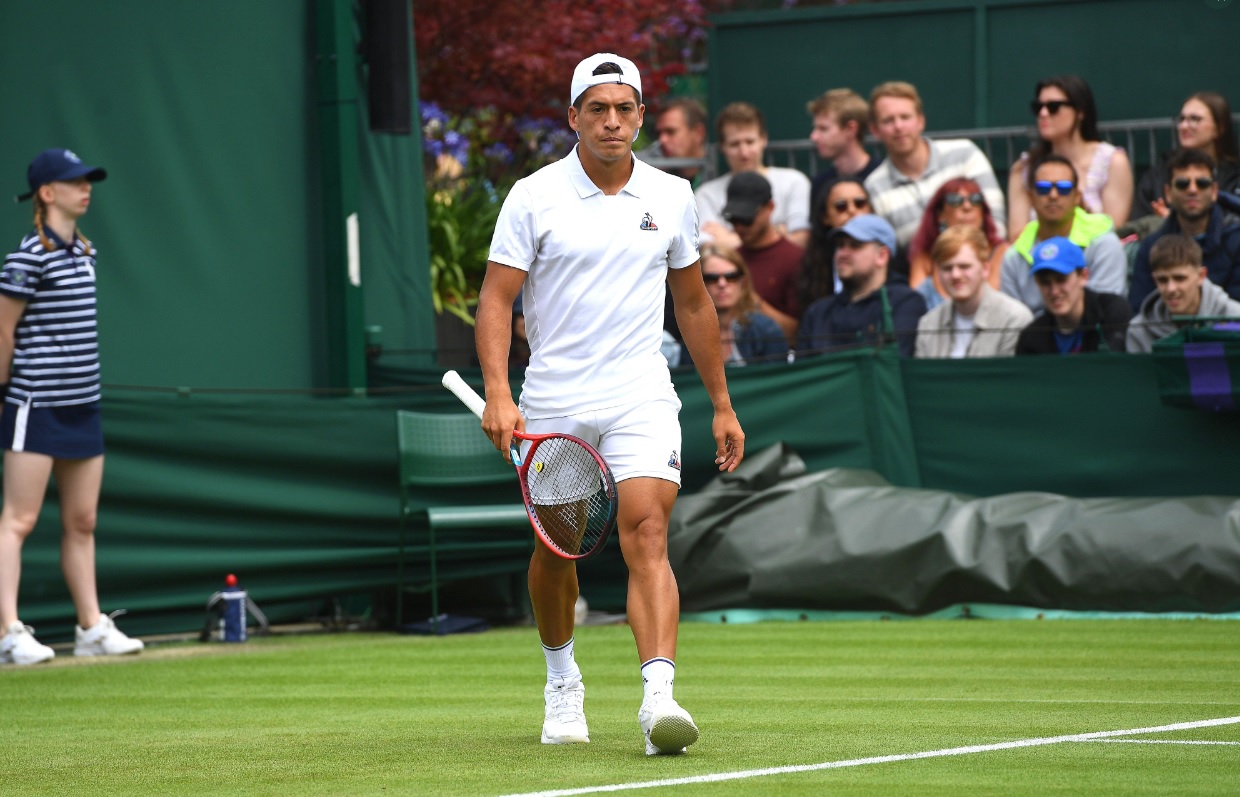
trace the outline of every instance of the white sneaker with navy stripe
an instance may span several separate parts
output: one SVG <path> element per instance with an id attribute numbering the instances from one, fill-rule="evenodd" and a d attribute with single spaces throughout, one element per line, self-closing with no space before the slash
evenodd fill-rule
<path id="1" fill-rule="evenodd" d="M 541 740 L 543 744 L 568 744 L 589 742 L 588 729 L 584 712 L 585 687 L 580 678 L 556 678 L 547 683 L 544 691 L 545 701 L 545 718 L 543 723 Z"/>
<path id="2" fill-rule="evenodd" d="M 688 747 L 699 739 L 699 730 L 689 713 L 684 709 L 671 697 L 656 693 L 644 702 L 639 710 L 639 722 L 645 738 L 647 755 L 678 755 L 686 752 Z"/>

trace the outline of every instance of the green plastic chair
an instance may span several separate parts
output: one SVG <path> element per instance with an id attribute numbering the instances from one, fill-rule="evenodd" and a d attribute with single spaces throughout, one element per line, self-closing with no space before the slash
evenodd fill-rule
<path id="1" fill-rule="evenodd" d="M 506 560 L 502 570 L 510 574 L 524 574 L 535 539 L 523 503 L 486 503 L 487 495 L 520 496 L 513 466 L 509 465 L 484 434 L 474 414 L 440 414 L 398 410 L 397 418 L 400 488 L 400 523 L 397 598 L 397 627 L 404 625 L 404 593 L 415 587 L 407 582 L 407 539 L 415 520 L 426 521 L 433 630 L 439 634 L 440 554 L 459 553 L 469 556 L 514 554 L 510 562 Z M 476 535 L 461 535 L 461 540 L 444 539 L 444 531 L 508 532 L 481 543 Z M 516 605 L 525 605 L 524 585 L 514 587 Z M 465 575 L 479 574 L 467 567 L 458 569 Z M 493 486 L 495 490 L 478 489 Z"/>

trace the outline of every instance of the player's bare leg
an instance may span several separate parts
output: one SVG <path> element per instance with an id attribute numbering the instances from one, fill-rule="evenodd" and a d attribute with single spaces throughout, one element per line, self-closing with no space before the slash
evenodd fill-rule
<path id="1" fill-rule="evenodd" d="M 641 662 L 660 657 L 675 661 L 679 614 L 679 596 L 675 578 L 667 558 L 667 530 L 670 513 L 678 491 L 677 485 L 663 479 L 641 477 L 623 480 L 618 485 L 619 505 L 617 530 L 628 573 L 627 612 Z"/>
<path id="2" fill-rule="evenodd" d="M 573 636 L 574 622 L 574 608 L 579 589 L 575 561 L 566 559 L 551 552 L 545 544 L 537 541 L 528 572 L 528 585 L 535 622 L 543 645 L 552 648 L 562 645 Z"/>
<path id="3" fill-rule="evenodd" d="M 667 532 L 670 515 L 678 489 L 674 483 L 657 478 L 644 477 L 625 480 L 618 484 L 620 502 L 618 525 L 622 550 L 629 573 L 627 606 L 629 622 L 633 632 L 642 666 L 644 697 L 639 713 L 639 722 L 645 737 L 647 755 L 682 753 L 698 739 L 698 728 L 690 716 L 673 698 L 676 646 L 679 616 L 679 597 L 676 582 L 667 557 Z"/>
<path id="4" fill-rule="evenodd" d="M 537 542 L 528 573 L 528 581 L 531 604 L 547 663 L 547 683 L 544 690 L 545 710 L 541 741 L 545 744 L 584 743 L 590 741 L 584 711 L 585 688 L 573 652 L 574 607 L 579 592 L 575 562 L 556 555 L 543 542 Z"/>

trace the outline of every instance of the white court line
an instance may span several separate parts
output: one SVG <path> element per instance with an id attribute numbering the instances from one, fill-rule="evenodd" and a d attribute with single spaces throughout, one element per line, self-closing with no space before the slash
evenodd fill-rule
<path id="1" fill-rule="evenodd" d="M 1089 741 L 1101 738 L 1175 731 L 1235 724 L 1240 723 L 1240 716 L 1230 717 L 1132 729 L 1105 731 L 1018 740 L 1000 743 L 959 747 L 936 750 L 803 765 L 778 767 L 668 779 L 511 794 L 503 797 L 563 797 L 681 785 L 706 783 L 861 766 L 875 764 L 950 756 L 1063 743 Z"/>
<path id="2" fill-rule="evenodd" d="M 1127 739 L 1089 739 L 1082 741 L 1098 743 L 1104 742 L 1109 743 L 1157 744 L 1205 745 L 1235 745 L 1240 746 L 1240 742 L 1234 741 L 1187 740 L 1149 740 Z"/>

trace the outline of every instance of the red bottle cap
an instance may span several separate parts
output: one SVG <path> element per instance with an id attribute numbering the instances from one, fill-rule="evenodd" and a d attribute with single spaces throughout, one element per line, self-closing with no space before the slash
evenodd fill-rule
<path id="1" fill-rule="evenodd" d="M 225 585 L 229 587 L 233 587 L 237 586 L 238 581 L 236 576 L 233 574 L 227 574 L 225 581 Z"/>

